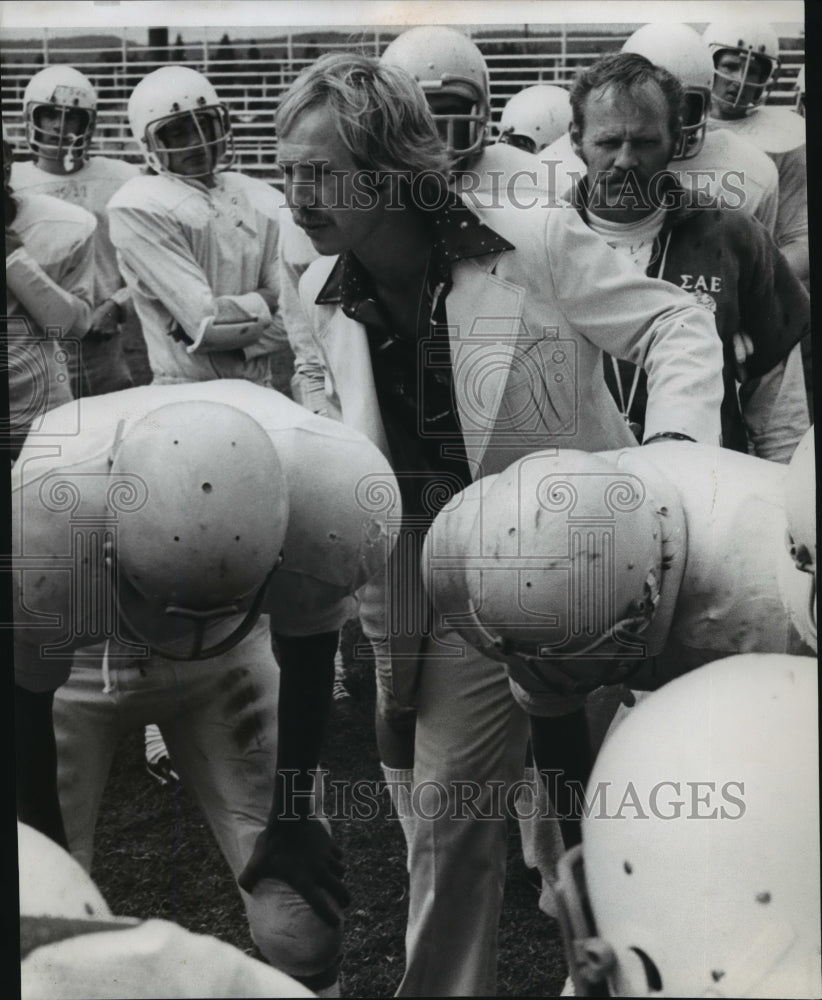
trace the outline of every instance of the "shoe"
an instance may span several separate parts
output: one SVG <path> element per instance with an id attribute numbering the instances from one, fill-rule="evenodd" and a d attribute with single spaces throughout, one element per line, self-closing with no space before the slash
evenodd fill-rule
<path id="1" fill-rule="evenodd" d="M 333 689 L 333 700 L 336 702 L 351 700 L 351 695 L 345 686 L 344 682 L 340 679 L 335 678 Z"/>
<path id="2" fill-rule="evenodd" d="M 351 695 L 345 685 L 345 669 L 341 653 L 338 650 L 335 660 L 334 682 L 333 686 L 332 695 L 335 702 L 345 701 L 351 699 Z"/>
<path id="3" fill-rule="evenodd" d="M 179 782 L 179 776 L 174 770 L 168 756 L 164 756 L 153 762 L 149 762 L 147 759 L 145 764 L 147 773 L 158 782 L 161 786 L 165 786 L 169 784 L 175 784 Z"/>

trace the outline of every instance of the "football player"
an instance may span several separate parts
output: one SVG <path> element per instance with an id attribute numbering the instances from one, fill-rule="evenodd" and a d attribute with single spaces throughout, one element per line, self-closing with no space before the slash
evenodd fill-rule
<path id="1" fill-rule="evenodd" d="M 306 410 L 275 391 L 239 379 L 171 386 L 146 386 L 66 404 L 48 414 L 40 433 L 24 447 L 12 473 L 18 815 L 65 846 L 90 869 L 96 820 L 112 756 L 122 731 L 156 721 L 174 755 L 175 767 L 204 810 L 221 850 L 240 884 L 254 942 L 268 961 L 319 991 L 336 995 L 342 907 L 347 901 L 338 849 L 314 807 L 312 788 L 329 705 L 339 627 L 352 613 L 352 594 L 383 564 L 391 539 L 385 523 L 398 504 L 396 483 L 383 455 L 360 434 Z"/>
<path id="2" fill-rule="evenodd" d="M 137 165 L 109 157 L 90 154 L 97 123 L 98 96 L 88 77 L 70 65 L 56 64 L 45 68 L 31 78 L 23 94 L 23 113 L 27 143 L 34 159 L 15 162 L 12 181 L 16 191 L 52 195 L 90 211 L 98 221 L 95 236 L 94 310 L 89 330 L 82 343 L 83 376 L 77 388 L 83 395 L 103 393 L 150 381 L 144 341 L 131 311 L 127 289 L 118 268 L 115 251 L 110 238 L 106 205 L 115 192 L 128 180 L 140 173 Z"/>
<path id="3" fill-rule="evenodd" d="M 727 449 L 660 438 L 646 446 L 616 452 L 540 451 L 517 461 L 502 473 L 474 483 L 443 508 L 430 529 L 424 546 L 425 581 L 437 611 L 440 631 L 452 625 L 475 647 L 506 663 L 515 697 L 532 718 L 532 738 L 539 767 L 555 767 L 556 719 L 573 715 L 599 687 L 614 711 L 623 682 L 638 690 L 651 690 L 715 658 L 741 652 L 809 653 L 816 648 L 816 549 L 814 503 L 814 430 L 810 427 L 787 467 Z M 568 813 L 568 789 L 558 782 L 559 810 L 566 838 L 578 842 L 577 818 Z M 584 745 L 571 781 L 587 781 Z"/>
<path id="4" fill-rule="evenodd" d="M 6 273 L 6 348 L 8 356 L 8 420 L 3 442 L 13 462 L 31 429 L 36 433 L 45 412 L 72 399 L 71 374 L 76 369 L 81 339 L 88 331 L 93 305 L 95 218 L 87 211 L 46 194 L 16 193 L 11 184 L 13 150 L 3 129 L 3 179 Z"/>
<path id="5" fill-rule="evenodd" d="M 778 75 L 780 64 L 779 38 L 771 26 L 761 22 L 740 19 L 712 22 L 701 35 L 713 58 L 714 74 L 709 128 L 724 129 L 747 140 L 769 156 L 777 168 L 779 180 L 777 217 L 774 235 L 777 243 L 799 278 L 807 285 L 809 281 L 806 134 L 804 118 L 792 109 L 765 104 L 766 98 Z"/>
<path id="6" fill-rule="evenodd" d="M 228 110 L 204 75 L 184 66 L 165 66 L 145 76 L 131 94 L 128 105 L 129 124 L 149 167 L 149 175 L 134 178 L 117 191 L 108 206 L 111 237 L 145 335 L 154 382 L 202 381 L 219 378 L 244 378 L 266 386 L 271 384 L 270 354 L 286 343 L 278 310 L 279 288 L 277 243 L 282 195 L 269 184 L 230 170 L 235 151 Z"/>

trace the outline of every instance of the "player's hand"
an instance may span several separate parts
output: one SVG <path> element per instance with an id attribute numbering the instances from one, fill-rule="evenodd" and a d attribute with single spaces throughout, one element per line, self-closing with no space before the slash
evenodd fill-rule
<path id="1" fill-rule="evenodd" d="M 7 258 L 17 249 L 23 246 L 23 243 L 17 233 L 7 227 L 5 228 L 5 254 Z"/>
<path id="2" fill-rule="evenodd" d="M 249 893 L 261 879 L 270 878 L 284 881 L 302 896 L 322 920 L 332 927 L 339 926 L 340 919 L 326 897 L 326 893 L 342 908 L 349 904 L 350 896 L 342 881 L 344 870 L 341 851 L 319 819 L 279 820 L 260 834 L 251 857 L 238 878 L 238 885 Z"/>
<path id="3" fill-rule="evenodd" d="M 193 339 L 188 335 L 179 323 L 176 323 L 172 329 L 168 331 L 169 336 L 174 340 L 185 345 L 190 345 L 194 343 Z"/>
<path id="4" fill-rule="evenodd" d="M 102 336 L 109 337 L 118 334 L 118 325 L 120 317 L 120 306 L 111 299 L 107 299 L 98 306 L 92 314 L 88 332 Z"/>

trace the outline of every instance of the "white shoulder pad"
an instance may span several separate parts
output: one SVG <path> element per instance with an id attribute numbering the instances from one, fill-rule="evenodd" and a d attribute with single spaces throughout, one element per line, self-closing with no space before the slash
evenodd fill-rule
<path id="1" fill-rule="evenodd" d="M 769 106 L 763 106 L 739 121 L 724 124 L 731 127 L 736 134 L 748 138 L 765 151 L 774 154 L 787 152 L 806 143 L 806 120 L 788 108 Z"/>

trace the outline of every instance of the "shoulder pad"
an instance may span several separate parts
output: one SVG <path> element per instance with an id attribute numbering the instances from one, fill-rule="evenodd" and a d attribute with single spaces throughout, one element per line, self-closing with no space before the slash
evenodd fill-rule
<path id="1" fill-rule="evenodd" d="M 738 122 L 730 123 L 734 132 L 738 135 L 748 138 L 766 152 L 774 154 L 787 152 L 806 143 L 806 130 L 805 119 L 789 109 L 767 105 L 759 108 Z"/>

